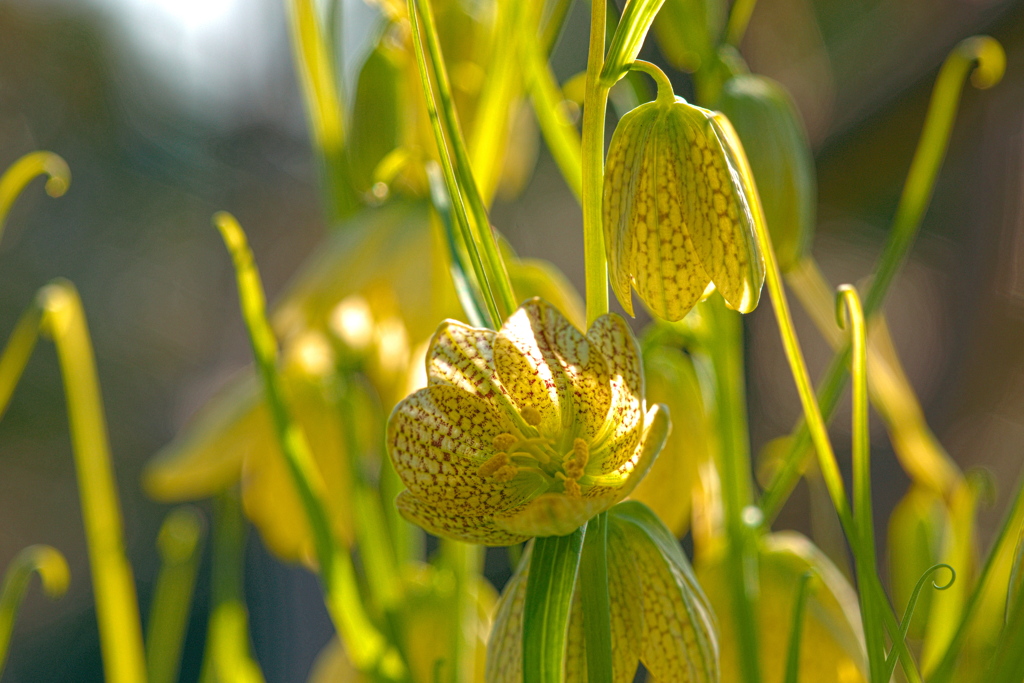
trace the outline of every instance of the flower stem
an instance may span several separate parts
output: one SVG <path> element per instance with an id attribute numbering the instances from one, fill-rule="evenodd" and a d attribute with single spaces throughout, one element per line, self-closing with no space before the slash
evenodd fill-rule
<path id="1" fill-rule="evenodd" d="M 588 326 L 607 311 L 609 306 L 606 259 L 602 221 L 602 196 L 603 188 L 605 124 L 608 90 L 601 82 L 600 76 L 604 65 L 606 20 L 606 3 L 602 0 L 591 0 L 591 19 L 584 101 L 582 141 L 582 203 L 583 215 L 586 305 Z"/>

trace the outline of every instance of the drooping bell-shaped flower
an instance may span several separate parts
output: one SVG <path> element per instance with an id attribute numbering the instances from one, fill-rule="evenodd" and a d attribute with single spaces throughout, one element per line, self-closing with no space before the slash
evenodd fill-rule
<path id="1" fill-rule="evenodd" d="M 652 680 L 664 683 L 713 683 L 735 679 L 719 678 L 716 624 L 711 608 L 676 540 L 654 513 L 639 502 L 627 501 L 611 509 L 608 516 L 608 571 L 611 620 L 613 681 L 627 683 L 634 680 L 639 663 L 643 663 Z M 522 643 L 523 617 L 531 546 L 529 546 L 517 570 L 501 594 L 488 648 L 486 683 L 519 683 L 522 679 Z M 569 619 L 564 680 L 568 683 L 583 683 L 588 680 L 581 592 L 577 583 Z"/>
<path id="2" fill-rule="evenodd" d="M 498 332 L 447 320 L 440 326 L 426 355 L 428 386 L 407 397 L 393 410 L 386 437 L 392 462 L 407 488 L 395 503 L 406 518 L 437 535 L 485 545 L 511 545 L 535 536 L 565 535 L 630 494 L 659 453 L 668 432 L 668 415 L 661 405 L 646 410 L 640 354 L 634 337 L 622 319 L 610 313 L 597 319 L 585 336 L 548 303 L 534 298 L 515 311 Z"/>
<path id="3" fill-rule="evenodd" d="M 764 221 L 756 188 L 738 136 L 724 115 L 688 104 L 684 99 L 675 97 L 667 83 L 659 86 L 659 97 L 632 110 L 619 121 L 608 150 L 603 198 L 603 219 L 611 285 L 624 309 L 632 315 L 631 286 L 657 317 L 677 322 L 714 287 L 720 292 L 730 308 L 746 313 L 756 307 L 764 277 L 764 261 L 755 238 L 755 221 Z"/>
<path id="4" fill-rule="evenodd" d="M 838 683 L 865 683 L 867 679 L 867 663 L 861 620 L 855 593 L 842 574 L 826 556 L 805 537 L 795 532 L 781 532 L 768 535 L 758 541 L 757 565 L 759 581 L 757 630 L 760 668 L 764 683 L 783 683 L 795 597 L 802 576 L 810 570 L 815 577 L 804 610 L 798 674 L 798 681 L 828 681 Z M 739 643 L 731 602 L 731 593 L 724 564 L 726 556 L 723 548 L 718 548 L 696 562 L 696 574 L 718 618 L 721 652 L 722 681 L 741 681 Z"/>

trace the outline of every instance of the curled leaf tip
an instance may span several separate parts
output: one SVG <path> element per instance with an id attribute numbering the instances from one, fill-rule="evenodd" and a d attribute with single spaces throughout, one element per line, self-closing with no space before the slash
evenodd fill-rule
<path id="1" fill-rule="evenodd" d="M 229 250 L 233 252 L 246 246 L 246 239 L 243 231 L 236 218 L 228 212 L 224 211 L 218 211 L 213 215 L 212 222 L 221 234 Z"/>
<path id="2" fill-rule="evenodd" d="M 846 329 L 848 320 L 852 314 L 852 308 L 856 305 L 859 299 L 856 288 L 852 285 L 848 284 L 838 286 L 836 291 L 835 308 L 836 322 L 841 329 Z"/>
<path id="3" fill-rule="evenodd" d="M 0 235 L 9 210 L 24 188 L 38 175 L 48 175 L 45 190 L 52 197 L 59 197 L 67 191 L 71 181 L 70 169 L 65 161 L 59 156 L 51 152 L 43 151 L 36 151 L 21 157 L 0 176 Z"/>
<path id="4" fill-rule="evenodd" d="M 989 36 L 972 36 L 961 41 L 956 48 L 955 52 L 964 58 L 975 63 L 975 67 L 971 74 L 971 82 L 977 89 L 989 89 L 1000 82 L 1005 71 L 1006 63 L 1006 55 L 1003 47 L 997 40 Z"/>
<path id="5" fill-rule="evenodd" d="M 51 599 L 61 598 L 66 592 L 70 583 L 70 572 L 66 559 L 60 551 L 48 545 L 34 545 L 23 550 L 15 561 L 16 565 L 21 565 L 28 571 L 34 571 L 39 575 L 44 593 Z"/>
<path id="6" fill-rule="evenodd" d="M 183 562 L 193 555 L 203 536 L 205 524 L 202 517 L 196 509 L 187 506 L 173 510 L 165 519 L 161 527 L 157 541 L 157 548 L 164 562 L 177 564 Z"/>

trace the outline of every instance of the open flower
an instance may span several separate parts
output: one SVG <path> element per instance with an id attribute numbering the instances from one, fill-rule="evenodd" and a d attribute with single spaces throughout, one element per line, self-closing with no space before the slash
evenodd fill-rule
<path id="1" fill-rule="evenodd" d="M 448 320 L 440 325 L 427 355 L 428 386 L 404 399 L 395 409 L 389 421 L 387 439 L 392 462 L 408 489 L 397 497 L 398 508 L 407 519 L 440 536 L 487 545 L 510 545 L 534 536 L 566 535 L 631 492 L 655 459 L 669 431 L 667 411 L 659 405 L 647 412 L 643 396 L 643 378 L 638 346 L 623 319 L 611 314 L 598 318 L 585 336 L 548 303 L 534 298 L 517 310 L 497 333 Z"/>

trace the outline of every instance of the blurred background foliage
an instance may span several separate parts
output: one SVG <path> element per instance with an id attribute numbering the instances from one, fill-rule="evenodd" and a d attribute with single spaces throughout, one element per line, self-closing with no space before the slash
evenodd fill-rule
<path id="1" fill-rule="evenodd" d="M 54 150 L 68 161 L 75 179 L 67 196 L 54 202 L 33 186 L 13 208 L 0 251 L 0 328 L 5 336 L 38 288 L 56 275 L 71 278 L 81 291 L 96 348 L 129 544 L 145 614 L 158 566 L 155 537 L 166 508 L 146 499 L 138 482 L 142 466 L 231 375 L 250 361 L 234 293 L 233 275 L 209 219 L 214 210 L 230 209 L 246 227 L 272 300 L 327 229 L 291 58 L 284 6 L 279 0 L 0 0 L 0 169 L 34 148 Z M 990 33 L 1006 47 L 1006 79 L 993 91 L 965 90 L 950 149 L 917 245 L 888 303 L 888 320 L 896 346 L 937 436 L 963 468 L 983 467 L 991 471 L 995 496 L 981 508 L 983 541 L 1021 470 L 1024 416 L 1024 2 L 1013 0 L 759 0 L 741 49 L 753 71 L 773 77 L 789 88 L 806 122 L 816 155 L 819 202 L 814 253 L 832 283 L 857 280 L 872 264 L 898 199 L 938 66 L 957 40 L 977 32 Z M 66 553 L 73 577 L 69 594 L 59 605 L 30 592 L 16 630 L 4 681 L 101 681 L 100 656 L 58 369 L 48 353 L 35 354 L 0 429 L 0 568 L 27 544 L 50 543 Z M 270 682 L 302 680 L 333 631 L 312 574 L 273 561 L 255 534 L 248 535 L 246 579 L 255 652 Z M 580 210 L 547 151 L 540 149 L 532 178 L 516 198 L 500 197 L 491 217 L 521 256 L 550 258 L 583 290 Z M 800 407 L 766 306 L 748 318 L 750 413 L 754 452 L 793 425 Z M 345 0 L 340 11 L 344 86 L 350 94 L 380 21 L 376 10 L 359 0 Z M 908 486 L 877 420 L 873 432 L 879 546 L 884 548 L 885 520 Z M 586 3 L 578 2 L 552 61 L 562 83 L 583 69 L 586 56 Z M 186 648 L 182 680 L 198 677 L 209 591 L 208 571 L 202 572 Z M 827 552 L 829 528 L 811 528 L 816 495 L 801 484 L 776 526 L 809 531 Z M 832 355 L 806 316 L 794 311 L 812 372 L 820 372 Z M 841 461 L 848 465 L 848 409 L 841 408 L 833 431 Z M 509 574 L 505 554 L 490 552 L 487 575 L 499 588 Z M 693 92 L 686 74 L 672 72 L 677 93 Z M 652 39 L 640 57 L 665 64 Z"/>

